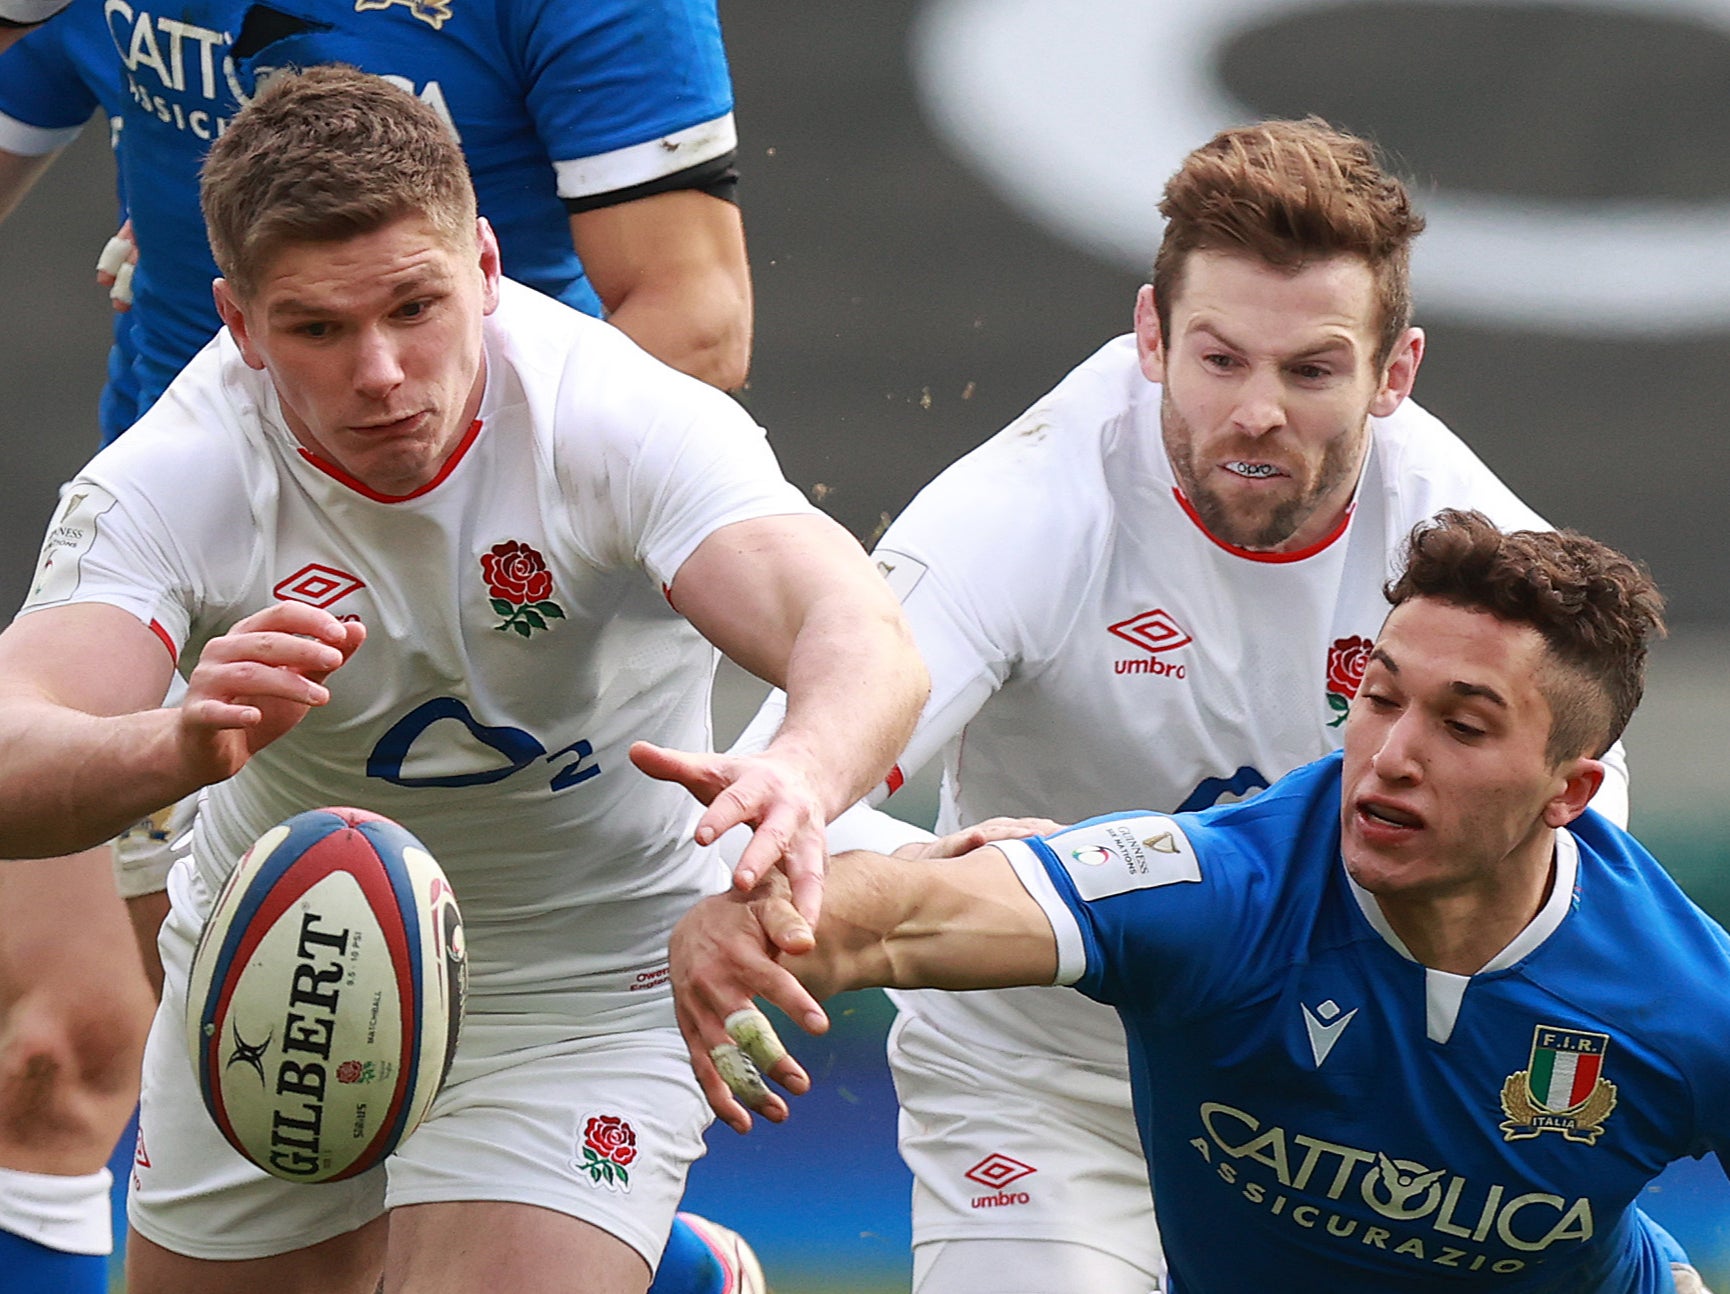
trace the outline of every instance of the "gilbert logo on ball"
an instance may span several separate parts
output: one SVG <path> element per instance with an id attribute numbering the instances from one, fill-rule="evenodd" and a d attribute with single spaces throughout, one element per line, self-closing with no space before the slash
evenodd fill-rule
<path id="1" fill-rule="evenodd" d="M 202 1099 L 221 1133 L 243 1156 L 286 1181 L 319 1182 L 351 1177 L 383 1161 L 422 1121 L 449 1069 L 461 1022 L 467 974 L 462 925 L 454 894 L 436 861 L 411 833 L 386 817 L 354 808 L 326 808 L 299 814 L 263 834 L 246 853 L 218 897 L 193 957 L 188 987 L 187 1036 Z"/>

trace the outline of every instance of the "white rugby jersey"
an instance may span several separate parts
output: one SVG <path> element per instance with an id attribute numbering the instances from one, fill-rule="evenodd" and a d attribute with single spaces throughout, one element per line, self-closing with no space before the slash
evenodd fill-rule
<path id="1" fill-rule="evenodd" d="M 1505 528 L 1548 528 L 1442 423 L 1408 399 L 1389 418 L 1372 420 L 1371 450 L 1351 509 L 1340 530 L 1303 553 L 1252 553 L 1225 545 L 1202 529 L 1178 491 L 1161 439 L 1160 389 L 1141 373 L 1132 334 L 1104 345 L 1015 422 L 935 478 L 885 533 L 875 557 L 900 598 L 933 679 L 930 698 L 896 772 L 874 801 L 935 755 L 944 761 L 938 832 L 999 815 L 1042 816 L 1069 823 L 1127 805 L 1172 813 L 1245 797 L 1341 745 L 1344 710 L 1389 607 L 1380 592 L 1414 523 L 1447 506 L 1477 508 Z M 978 1041 L 1017 1054 L 1037 1048 L 1124 1070 L 1122 1031 L 1112 1011 L 1055 988 L 891 994 L 901 1009 L 927 1019 L 959 1048 Z M 832 848 L 886 848 L 907 833 L 855 808 L 831 829 Z M 746 738 L 759 745 L 774 728 L 759 720 Z"/>
<path id="2" fill-rule="evenodd" d="M 486 387 L 478 418 L 437 479 L 403 499 L 382 498 L 305 452 L 285 425 L 269 378 L 246 367 L 225 330 L 204 349 L 147 417 L 67 486 L 24 611 L 91 601 L 117 605 L 151 626 L 189 672 L 206 641 L 279 598 L 302 600 L 366 624 L 368 640 L 330 680 L 331 700 L 205 795 L 194 845 L 197 872 L 212 894 L 254 837 L 289 814 L 324 805 L 357 805 L 392 816 L 420 836 L 448 873 L 464 912 L 476 1009 L 549 1012 L 604 1029 L 665 1012 L 665 940 L 673 922 L 695 897 L 725 884 L 719 862 L 689 840 L 699 808 L 682 787 L 650 780 L 627 762 L 633 739 L 706 750 L 714 650 L 670 605 L 663 591 L 701 540 L 721 526 L 753 517 L 812 511 L 781 475 L 761 429 L 727 396 L 656 363 L 615 329 L 507 280 L 485 325 Z"/>

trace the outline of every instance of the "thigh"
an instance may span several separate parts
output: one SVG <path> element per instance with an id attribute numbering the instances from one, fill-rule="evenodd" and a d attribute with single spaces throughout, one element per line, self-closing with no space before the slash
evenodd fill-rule
<path id="1" fill-rule="evenodd" d="M 521 1205 L 577 1220 L 624 1242 L 650 1270 L 663 1250 L 691 1163 L 703 1153 L 702 1133 L 710 1117 L 677 1032 L 671 1026 L 581 1038 L 559 1037 L 559 1026 L 480 1014 L 468 1018 L 449 1080 L 423 1124 L 389 1161 L 388 1206 L 400 1217 L 412 1206 L 479 1201 Z M 487 1233 L 476 1249 L 501 1249 Z"/>
<path id="2" fill-rule="evenodd" d="M 307 1247 L 264 1258 L 213 1261 L 180 1255 L 132 1231 L 126 1249 L 127 1294 L 254 1294 L 255 1290 L 278 1294 L 374 1294 L 383 1265 L 386 1240 L 386 1219 L 380 1217 L 359 1229 Z"/>
<path id="3" fill-rule="evenodd" d="M 470 1201 L 402 1206 L 391 1211 L 385 1294 L 464 1294 L 483 1289 L 509 1290 L 514 1294 L 643 1294 L 651 1280 L 650 1264 L 632 1246 L 601 1228 L 562 1213 L 530 1205 L 489 1201 Z"/>
<path id="4" fill-rule="evenodd" d="M 1127 1084 L 1101 1075 L 1078 1073 L 1059 1057 L 993 1054 L 979 1047 L 961 1048 L 921 1021 L 903 1015 L 891 1032 L 889 1057 L 901 1106 L 899 1133 L 901 1153 L 914 1175 L 913 1230 L 915 1245 L 945 1240 L 1062 1241 L 1122 1258 L 1150 1288 L 1164 1270 L 1145 1162 L 1134 1123 Z M 1050 1288 L 1088 1288 L 1085 1282 Z"/>
<path id="5" fill-rule="evenodd" d="M 1155 1294 L 1163 1288 L 1158 1279 L 1138 1266 L 1115 1255 L 1088 1246 L 1057 1241 L 986 1239 L 934 1241 L 915 1246 L 912 1294 L 1049 1294 L 1053 1291 L 1086 1291 L 1090 1294 Z"/>
<path id="6" fill-rule="evenodd" d="M 106 845 L 64 858 L 0 862 L 0 1013 L 29 996 L 48 996 L 60 1004 L 107 1009 L 118 1002 L 147 1020 L 150 1008 L 140 959 L 131 942 L 129 918 L 113 883 L 110 847 Z"/>
<path id="7" fill-rule="evenodd" d="M 137 978 L 136 956 L 128 957 L 126 948 L 112 948 L 114 936 L 128 931 L 127 919 L 112 877 L 108 845 L 63 858 L 0 862 L 0 1006 L 27 984 L 46 974 L 96 983 L 97 970 L 88 961 L 94 956 L 101 965 L 120 966 Z"/>
<path id="8" fill-rule="evenodd" d="M 284 1255 L 355 1232 L 384 1213 L 385 1170 L 381 1167 L 348 1180 L 316 1184 L 286 1182 L 266 1174 L 235 1151 L 221 1135 L 203 1105 L 184 1034 L 186 979 L 197 933 L 190 868 L 182 865 L 169 878 L 173 905 L 159 938 L 164 970 L 163 996 L 145 1050 L 138 1146 L 128 1207 L 133 1229 L 155 1245 L 186 1258 L 230 1262 Z"/>

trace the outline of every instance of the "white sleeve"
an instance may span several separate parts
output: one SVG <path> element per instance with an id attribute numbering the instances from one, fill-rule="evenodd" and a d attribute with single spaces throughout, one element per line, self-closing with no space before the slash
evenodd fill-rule
<path id="1" fill-rule="evenodd" d="M 756 714 L 734 742 L 729 753 L 742 755 L 759 753 L 766 748 L 784 721 L 786 709 L 786 693 L 780 689 L 772 689 Z"/>
<path id="2" fill-rule="evenodd" d="M 1076 917 L 1059 893 L 1038 853 L 1025 840 L 995 842 L 995 846 L 1005 855 L 1020 881 L 1044 912 L 1055 936 L 1058 952 L 1058 964 L 1052 983 L 1058 985 L 1073 985 L 1086 972 L 1086 952 Z"/>
<path id="3" fill-rule="evenodd" d="M 965 727 L 1008 674 L 1009 660 L 989 646 L 984 633 L 967 622 L 921 562 L 880 547 L 876 560 L 899 597 L 931 676 L 932 688 L 915 730 L 886 780 L 830 824 L 827 843 L 832 854 L 860 848 L 887 854 L 904 843 L 935 840 L 935 835 L 876 808 Z M 737 755 L 764 750 L 785 720 L 786 694 L 779 689 L 772 691 L 730 750 Z M 722 838 L 720 850 L 730 864 L 735 864 L 749 836 L 735 830 Z"/>
<path id="4" fill-rule="evenodd" d="M 846 810 L 831 823 L 828 830 L 828 846 L 832 854 L 860 848 L 888 855 L 902 845 L 915 842 L 926 843 L 937 839 L 934 833 L 910 823 L 905 822 L 882 810 L 860 803 Z"/>
<path id="5" fill-rule="evenodd" d="M 952 586 L 945 575 L 909 553 L 893 548 L 894 531 L 874 556 L 897 595 L 931 679 L 930 693 L 914 732 L 888 779 L 866 798 L 872 806 L 880 803 L 959 735 L 1011 673 L 1016 650 L 1001 640 L 1002 632 L 985 624 L 969 591 Z M 964 555 L 959 554 L 954 566 L 965 567 Z"/>
<path id="6" fill-rule="evenodd" d="M 153 511 L 148 501 L 135 496 L 124 500 L 88 476 L 80 476 L 62 488 L 60 502 L 42 545 L 31 587 L 18 614 L 87 602 L 104 603 L 128 612 L 153 629 L 177 658 L 191 632 L 191 599 L 186 590 L 186 580 L 169 553 L 166 526 L 152 526 Z"/>
<path id="7" fill-rule="evenodd" d="M 888 854 L 901 844 L 935 837 L 875 809 L 963 732 L 1029 651 L 1027 644 L 1049 636 L 1051 619 L 1061 620 L 1065 580 L 1050 568 L 1053 555 L 1069 561 L 1087 547 L 1028 525 L 1029 514 L 997 484 L 1007 479 L 1026 491 L 1047 484 L 1038 473 L 1015 467 L 1011 476 L 980 479 L 981 469 L 969 456 L 927 486 L 890 529 L 872 556 L 901 605 L 932 682 L 915 730 L 887 778 L 830 825 L 831 852 L 860 847 Z M 773 691 L 732 748 L 735 753 L 758 752 L 767 746 L 785 718 L 785 695 Z M 1035 552 L 1046 557 L 1041 576 L 1029 579 L 1026 558 Z"/>
<path id="8" fill-rule="evenodd" d="M 712 415 L 669 437 L 647 438 L 627 468 L 636 490 L 631 509 L 640 523 L 637 556 L 661 584 L 670 587 L 679 569 L 706 537 L 730 523 L 776 515 L 816 513 L 816 509 L 783 476 L 762 428 L 718 391 Z"/>
<path id="9" fill-rule="evenodd" d="M 536 326 L 566 329 L 573 343 L 553 403 L 538 415 L 551 420 L 555 469 L 562 493 L 572 504 L 567 517 L 578 549 L 603 566 L 639 563 L 662 587 L 670 587 L 683 564 L 708 536 L 730 524 L 769 516 L 814 514 L 817 510 L 783 475 L 763 429 L 730 396 L 655 361 L 610 325 L 577 316 L 553 302 L 524 300 L 522 290 L 511 285 L 509 327 L 525 332 Z"/>
<path id="10" fill-rule="evenodd" d="M 45 21 L 65 7 L 70 0 L 0 0 L 0 20 L 12 26 L 28 26 Z"/>

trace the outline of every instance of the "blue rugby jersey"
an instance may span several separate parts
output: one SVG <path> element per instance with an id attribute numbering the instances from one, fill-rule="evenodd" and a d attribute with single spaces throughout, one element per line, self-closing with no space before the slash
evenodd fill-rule
<path id="1" fill-rule="evenodd" d="M 1673 1288 L 1661 1238 L 1634 1206 L 1641 1190 L 1669 1161 L 1730 1146 L 1730 937 L 1687 899 L 1636 840 L 1590 811 L 1558 837 L 1558 884 L 1544 910 L 1508 950 L 1471 978 L 1428 970 L 1412 959 L 1339 861 L 1340 757 L 1338 753 L 1294 772 L 1254 800 L 1189 815 L 1120 814 L 1006 848 L 1046 904 L 1064 950 L 1062 978 L 1119 1011 L 1128 1037 L 1138 1124 L 1155 1181 L 1160 1225 L 1178 1294 L 1223 1294 L 1262 1287 L 1336 1292 L 1433 1289 L 1474 1281 L 1499 1290 L 1652 1293 Z"/>
<path id="2" fill-rule="evenodd" d="M 0 148 L 31 157 L 55 151 L 69 144 L 99 108 L 107 117 L 112 141 L 117 148 L 126 97 L 99 3 L 82 4 L 35 31 L 0 56 Z M 133 422 L 139 413 L 132 317 L 118 312 L 113 318 L 113 337 L 98 418 L 101 443 L 106 444 Z M 124 186 L 117 181 L 120 223 L 126 211 Z"/>
<path id="3" fill-rule="evenodd" d="M 728 165 L 735 149 L 731 87 L 714 0 L 362 0 L 333 4 L 310 0 L 179 0 L 165 8 L 153 0 L 75 0 L 74 8 L 22 45 L 76 20 L 82 31 L 94 23 L 108 41 L 81 41 L 69 50 L 82 63 L 101 61 L 95 75 L 118 75 L 123 104 L 121 167 L 141 254 L 134 286 L 133 320 L 141 414 L 219 326 L 208 286 L 217 273 L 206 244 L 197 195 L 197 173 L 210 143 L 272 70 L 336 62 L 383 75 L 417 94 L 454 125 L 473 174 L 480 210 L 498 231 L 506 274 L 593 315 L 602 310 L 571 245 L 569 211 L 677 183 L 671 177 Z M 6 64 L 0 61 L 0 108 L 32 126 L 44 125 L 25 94 L 8 95 Z"/>

